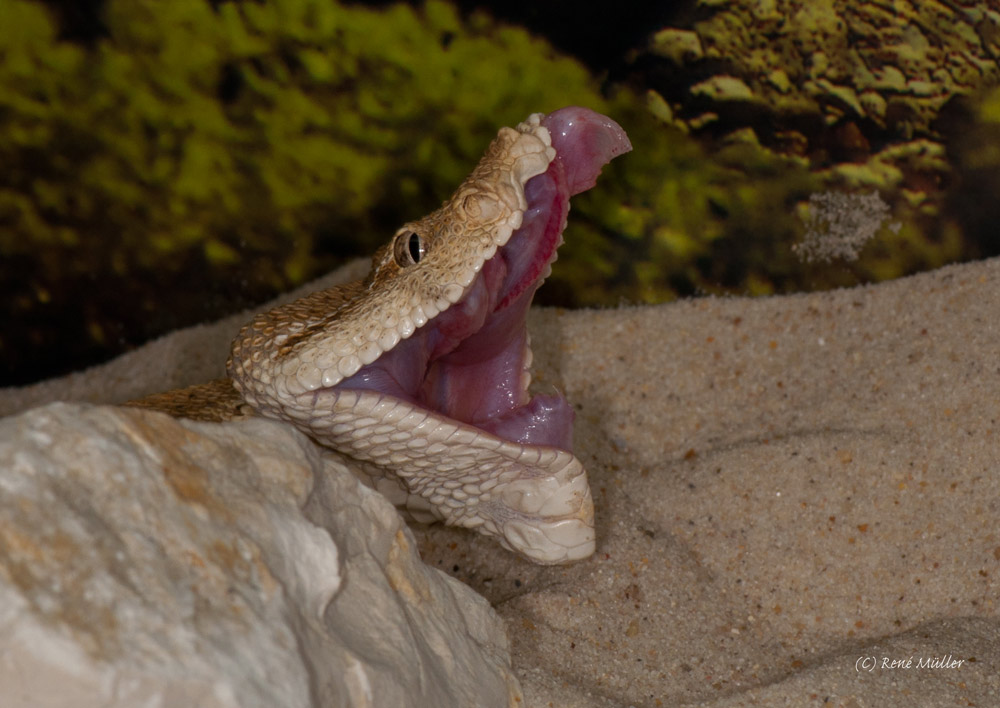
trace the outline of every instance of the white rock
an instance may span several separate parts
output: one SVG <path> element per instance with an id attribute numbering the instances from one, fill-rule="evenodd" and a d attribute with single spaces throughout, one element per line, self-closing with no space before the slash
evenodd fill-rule
<path id="1" fill-rule="evenodd" d="M 222 425 L 193 423 L 139 410 L 54 404 L 0 421 L 0 703 L 4 708 L 70 706 L 269 706 L 508 706 L 521 700 L 502 623 L 483 599 L 465 586 L 419 561 L 411 534 L 393 507 L 380 495 L 360 484 L 337 455 L 322 452 L 290 427 L 262 420 Z"/>

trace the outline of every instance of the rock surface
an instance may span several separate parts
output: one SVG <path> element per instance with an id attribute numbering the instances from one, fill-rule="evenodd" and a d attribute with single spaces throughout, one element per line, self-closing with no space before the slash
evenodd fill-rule
<path id="1" fill-rule="evenodd" d="M 690 71 L 689 78 L 698 82 L 687 88 L 688 96 L 673 106 L 678 124 L 694 129 L 713 121 L 704 116 L 706 98 L 721 113 L 726 103 L 752 104 L 772 113 L 777 120 L 814 115 L 827 124 L 862 120 L 898 135 L 930 135 L 939 110 L 954 96 L 992 85 L 1000 76 L 1000 14 L 991 4 L 970 0 L 943 3 L 900 0 L 891 6 L 869 0 L 842 2 L 796 0 L 699 0 L 702 18 L 689 29 L 666 27 L 653 36 L 648 51 Z"/>
<path id="2" fill-rule="evenodd" d="M 502 624 L 484 600 L 464 585 L 420 562 L 412 535 L 388 501 L 358 482 L 336 455 L 325 453 L 292 429 L 263 419 L 228 425 L 198 424 L 144 411 L 57 403 L 0 421 L 0 704 L 7 708 L 55 706 L 245 706 L 508 706 L 521 700 Z"/>
<path id="3" fill-rule="evenodd" d="M 689 267 L 705 279 L 699 287 L 710 292 L 740 292 L 733 285 L 755 292 L 809 290 L 879 281 L 995 253 L 996 192 L 1000 177 L 996 156 L 983 146 L 996 144 L 998 115 L 992 90 L 1000 79 L 1000 5 L 980 0 L 940 2 L 852 0 L 697 0 L 694 10 L 654 35 L 633 66 L 649 88 L 649 107 L 663 122 L 690 136 L 706 151 L 703 172 L 717 161 L 733 170 L 731 194 L 712 197 L 713 208 L 699 225 L 685 228 L 704 255 Z M 866 248 L 849 268 L 820 269 L 797 263 L 788 247 L 802 238 L 802 225 L 790 219 L 792 206 L 808 222 L 815 214 L 809 195 L 833 191 L 859 198 L 875 191 L 892 209 L 891 229 L 882 229 L 877 247 Z M 699 211 L 686 204 L 673 210 L 694 224 Z M 673 246 L 671 272 L 689 257 Z M 708 179 L 703 194 L 723 183 Z"/>

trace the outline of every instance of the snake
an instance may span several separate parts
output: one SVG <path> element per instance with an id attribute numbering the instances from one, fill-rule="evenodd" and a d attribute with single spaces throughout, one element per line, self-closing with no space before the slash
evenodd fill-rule
<path id="1" fill-rule="evenodd" d="M 438 210 L 402 226 L 374 255 L 366 278 L 323 290 L 254 316 L 234 338 L 224 379 L 155 395 L 128 404 L 197 420 L 221 422 L 259 416 L 287 422 L 322 445 L 353 458 L 367 483 L 419 521 L 440 521 L 492 536 L 504 547 L 539 565 L 567 563 L 589 557 L 595 550 L 594 506 L 586 471 L 572 449 L 573 408 L 560 393 L 530 395 L 532 353 L 525 319 L 535 292 L 549 274 L 567 222 L 570 197 L 592 187 L 605 164 L 632 148 L 625 132 L 615 121 L 590 109 L 572 106 L 547 114 L 535 113 L 515 127 L 501 128 L 470 175 Z"/>

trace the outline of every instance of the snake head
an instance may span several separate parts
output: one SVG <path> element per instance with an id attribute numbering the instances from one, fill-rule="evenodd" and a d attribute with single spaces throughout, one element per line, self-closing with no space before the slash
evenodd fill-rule
<path id="1" fill-rule="evenodd" d="M 386 472 L 380 479 L 398 488 L 397 501 L 446 522 L 479 529 L 536 562 L 555 563 L 583 558 L 594 551 L 593 506 L 584 470 L 572 453 L 572 409 L 561 395 L 529 395 L 531 353 L 525 319 L 534 293 L 551 270 L 566 222 L 570 196 L 593 186 L 603 164 L 632 148 L 623 130 L 613 121 L 590 110 L 576 107 L 530 117 L 515 128 L 502 128 L 473 172 L 442 207 L 424 218 L 406 224 L 375 254 L 370 275 L 362 282 L 323 291 L 255 318 L 235 340 L 228 372 L 245 400 L 260 413 L 292 422 L 317 440 Z"/>

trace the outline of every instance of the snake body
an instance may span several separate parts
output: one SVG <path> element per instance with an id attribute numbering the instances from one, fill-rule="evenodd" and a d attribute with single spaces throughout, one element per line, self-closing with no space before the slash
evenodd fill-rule
<path id="1" fill-rule="evenodd" d="M 389 243 L 376 252 L 368 278 L 318 292 L 254 317 L 235 338 L 227 368 L 229 379 L 144 399 L 140 404 L 182 416 L 221 421 L 255 414 L 287 421 L 317 441 L 358 460 L 375 488 L 422 520 L 437 519 L 496 537 L 502 545 L 540 564 L 564 563 L 589 556 L 595 549 L 593 503 L 583 465 L 571 452 L 572 410 L 561 396 L 529 396 L 531 352 L 524 320 L 534 292 L 550 270 L 566 222 L 569 196 L 592 186 L 604 163 L 631 148 L 623 130 L 613 121 L 590 110 L 576 107 L 530 117 L 515 128 L 502 128 L 473 172 L 440 209 L 399 229 Z"/>

